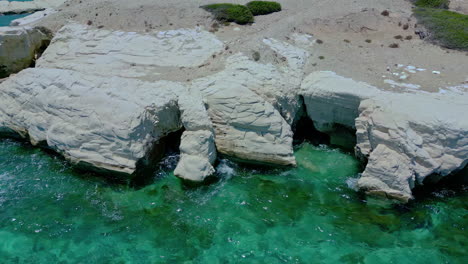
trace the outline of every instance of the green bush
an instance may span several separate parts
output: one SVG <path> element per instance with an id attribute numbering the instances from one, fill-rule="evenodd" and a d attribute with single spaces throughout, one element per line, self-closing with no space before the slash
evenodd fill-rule
<path id="1" fill-rule="evenodd" d="M 415 5 L 419 7 L 438 8 L 448 9 L 450 1 L 448 0 L 416 0 Z"/>
<path id="2" fill-rule="evenodd" d="M 254 16 L 260 15 L 264 15 L 269 14 L 275 12 L 281 11 L 281 6 L 280 4 L 276 2 L 264 1 L 252 1 L 246 4 L 246 5 L 250 10 Z"/>
<path id="3" fill-rule="evenodd" d="M 432 40 L 444 47 L 468 51 L 468 15 L 458 13 L 441 9 L 427 8 L 415 8 L 414 13 L 420 23 L 430 32 L 430 36 Z"/>
<path id="4" fill-rule="evenodd" d="M 214 4 L 202 6 L 200 7 L 210 12 L 214 15 L 216 20 L 223 22 L 235 22 L 242 25 L 244 24 L 253 23 L 254 19 L 253 15 L 249 9 L 245 6 L 233 4 L 223 3 L 218 4 Z"/>

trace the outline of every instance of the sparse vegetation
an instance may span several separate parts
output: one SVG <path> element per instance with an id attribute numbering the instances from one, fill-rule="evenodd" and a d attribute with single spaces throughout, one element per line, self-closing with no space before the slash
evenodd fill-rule
<path id="1" fill-rule="evenodd" d="M 211 12 L 216 20 L 223 23 L 224 25 L 228 25 L 229 22 L 234 22 L 241 25 L 253 23 L 254 21 L 254 15 L 264 15 L 269 14 L 275 12 L 281 11 L 281 6 L 278 2 L 262 1 L 251 1 L 245 6 L 236 4 L 224 3 L 213 4 L 201 6 L 204 10 Z"/>
<path id="2" fill-rule="evenodd" d="M 246 4 L 246 5 L 250 10 L 254 16 L 260 15 L 264 15 L 269 14 L 274 12 L 278 12 L 282 9 L 280 4 L 276 2 L 266 1 L 252 1 Z"/>
<path id="3" fill-rule="evenodd" d="M 393 43 L 388 46 L 391 48 L 399 48 L 399 44 L 395 43 Z"/>
<path id="4" fill-rule="evenodd" d="M 321 39 L 317 39 L 316 42 L 318 44 L 323 44 L 323 41 Z"/>
<path id="5" fill-rule="evenodd" d="M 468 50 L 468 15 L 458 13 L 442 9 L 428 8 L 416 8 L 414 13 L 418 20 L 430 33 L 430 39 L 443 47 L 454 49 L 458 49 L 466 51 Z"/>
<path id="6" fill-rule="evenodd" d="M 450 1 L 448 0 L 416 0 L 415 5 L 419 7 L 434 8 L 439 8 L 448 9 Z"/>
<path id="7" fill-rule="evenodd" d="M 235 22 L 241 25 L 252 23 L 254 22 L 254 18 L 252 13 L 246 6 L 233 4 L 223 3 L 218 4 L 213 4 L 202 6 L 200 7 L 210 12 L 214 15 L 215 19 L 222 22 Z"/>
<path id="8" fill-rule="evenodd" d="M 381 12 L 381 15 L 384 16 L 389 16 L 389 11 L 387 10 L 385 10 Z"/>
<path id="9" fill-rule="evenodd" d="M 366 39 L 365 42 L 368 43 L 372 43 L 372 40 L 370 39 Z"/>

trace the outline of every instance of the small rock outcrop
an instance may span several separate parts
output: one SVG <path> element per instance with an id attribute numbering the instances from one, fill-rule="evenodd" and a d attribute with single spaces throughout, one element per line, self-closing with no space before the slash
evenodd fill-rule
<path id="1" fill-rule="evenodd" d="M 55 8 L 59 6 L 65 2 L 65 0 L 35 0 L 31 1 L 0 1 L 0 14 L 4 13 L 9 14 L 14 14 L 27 13 L 31 12 L 38 11 L 50 8 Z"/>
<path id="2" fill-rule="evenodd" d="M 203 102 L 203 99 L 199 93 L 195 91 L 191 91 L 179 96 L 178 104 L 181 112 L 181 120 L 185 130 L 181 138 L 180 151 L 180 159 L 174 172 L 177 177 L 194 182 L 202 182 L 205 178 L 214 174 L 215 170 L 213 166 L 216 160 L 217 153 L 215 145 L 213 127 Z"/>
<path id="3" fill-rule="evenodd" d="M 0 27 L 0 78 L 6 77 L 12 73 L 15 73 L 30 66 L 47 45 L 52 37 L 49 33 L 39 28 L 23 27 Z"/>
<path id="4" fill-rule="evenodd" d="M 25 17 L 20 18 L 13 20 L 10 24 L 10 26 L 30 26 L 36 24 L 42 19 L 48 16 L 57 12 L 56 10 L 49 8 L 42 11 L 39 11 Z"/>
<path id="5" fill-rule="evenodd" d="M 73 71 L 54 69 L 35 68 L 24 70 L 0 84 L 0 131 L 13 131 L 28 139 L 33 145 L 42 144 L 56 151 L 75 164 L 89 165 L 94 168 L 129 174 L 133 174 L 137 169 L 137 163 L 158 150 L 158 145 L 167 134 L 182 129 L 176 95 L 185 88 L 176 83 L 166 81 L 150 82 L 114 77 L 108 78 L 86 75 Z"/>

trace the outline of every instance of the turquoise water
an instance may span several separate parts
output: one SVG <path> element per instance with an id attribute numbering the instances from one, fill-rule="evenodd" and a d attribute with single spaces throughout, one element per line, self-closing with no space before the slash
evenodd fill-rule
<path id="1" fill-rule="evenodd" d="M 6 15 L 0 15 L 0 27 L 3 26 L 7 26 L 11 23 L 10 22 L 16 19 L 24 17 L 29 15 L 31 14 L 28 13 L 24 14 Z M 8 0 L 9 2 L 16 1 L 24 2 L 29 1 L 33 1 L 31 0 Z"/>
<path id="2" fill-rule="evenodd" d="M 298 167 L 286 170 L 264 171 L 243 167 L 223 159 L 218 167 L 221 180 L 208 186 L 193 188 L 183 187 L 171 173 L 178 156 L 169 156 L 161 164 L 162 169 L 154 175 L 154 182 L 143 187 L 133 187 L 74 171 L 61 159 L 17 142 L 2 140 L 0 144 L 0 263 L 406 263 L 466 263 L 468 240 L 465 228 L 468 222 L 468 194 L 444 190 L 434 192 L 419 202 L 404 206 L 383 207 L 370 204 L 348 187 L 359 172 L 358 162 L 351 156 L 336 150 L 304 144 L 297 148 Z"/>
<path id="3" fill-rule="evenodd" d="M 27 14 L 23 14 L 5 15 L 0 15 L 0 27 L 3 26 L 9 26 L 9 25 L 13 20 L 24 17 L 30 15 L 29 13 L 25 13 Z"/>

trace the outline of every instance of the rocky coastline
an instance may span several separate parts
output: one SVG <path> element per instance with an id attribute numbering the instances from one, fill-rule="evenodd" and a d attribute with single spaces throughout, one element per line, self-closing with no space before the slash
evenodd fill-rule
<path id="1" fill-rule="evenodd" d="M 33 25 L 0 28 L 0 66 L 7 78 L 0 83 L 0 132 L 18 134 L 35 145 L 44 146 L 59 153 L 72 163 L 95 169 L 114 172 L 134 177 L 141 168 L 157 159 L 170 133 L 182 131 L 180 149 L 181 157 L 174 174 L 187 181 L 201 182 L 214 174 L 217 154 L 245 162 L 273 166 L 294 166 L 293 143 L 295 128 L 305 117 L 313 121 L 313 127 L 301 127 L 301 133 L 311 133 L 315 130 L 332 135 L 338 125 L 356 134 L 355 153 L 366 165 L 357 186 L 366 193 L 406 202 L 413 198 L 412 189 L 429 179 L 438 180 L 465 168 L 468 162 L 468 120 L 461 118 L 468 109 L 468 94 L 466 86 L 442 94 L 413 90 L 393 91 L 341 76 L 333 71 L 309 70 L 318 39 L 307 33 L 292 33 L 285 40 L 266 38 L 255 44 L 259 49 L 261 58 L 251 57 L 249 52 L 235 52 L 215 34 L 199 27 L 142 33 L 111 30 L 70 22 L 52 35 Z M 186 78 L 186 70 L 201 73 Z M 27 69 L 33 62 L 36 67 Z"/>

